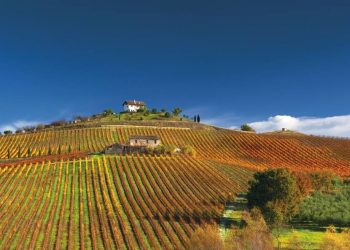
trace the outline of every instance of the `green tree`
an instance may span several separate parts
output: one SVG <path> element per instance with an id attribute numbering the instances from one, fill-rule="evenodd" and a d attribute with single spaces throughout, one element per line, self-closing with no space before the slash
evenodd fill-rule
<path id="1" fill-rule="evenodd" d="M 31 151 L 30 146 L 27 150 L 27 157 L 31 157 Z"/>
<path id="2" fill-rule="evenodd" d="M 169 112 L 165 112 L 164 117 L 169 118 L 171 117 L 171 114 Z"/>
<path id="3" fill-rule="evenodd" d="M 21 158 L 21 148 L 22 147 L 18 146 L 18 158 Z"/>
<path id="4" fill-rule="evenodd" d="M 323 171 L 325 172 L 320 172 L 312 173 L 311 176 L 311 180 L 314 190 L 320 191 L 323 192 L 328 192 L 328 193 L 333 191 L 335 187 L 334 184 L 335 178 L 336 180 L 336 175 L 331 172 Z"/>
<path id="5" fill-rule="evenodd" d="M 7 155 L 8 159 L 10 159 L 11 158 L 10 149 L 11 148 L 8 148 Z"/>
<path id="6" fill-rule="evenodd" d="M 283 224 L 285 222 L 289 221 L 298 211 L 302 198 L 296 179 L 287 169 L 270 169 L 263 172 L 259 172 L 254 175 L 254 179 L 250 181 L 250 185 L 247 196 L 248 201 L 248 205 L 250 208 L 257 207 L 261 210 L 267 222 L 271 225 Z"/>
<path id="7" fill-rule="evenodd" d="M 172 112 L 174 116 L 179 116 L 182 111 L 183 110 L 178 107 L 177 107 L 175 108 L 174 108 Z"/>
<path id="8" fill-rule="evenodd" d="M 61 152 L 61 145 L 59 145 L 58 149 L 58 153 L 60 156 Z"/>
<path id="9" fill-rule="evenodd" d="M 106 116 L 113 115 L 114 113 L 115 112 L 111 109 L 107 109 L 103 111 L 103 115 Z"/>
<path id="10" fill-rule="evenodd" d="M 50 144 L 48 150 L 48 155 L 52 155 L 52 150 Z"/>
<path id="11" fill-rule="evenodd" d="M 72 149 L 71 150 L 71 145 L 69 143 L 68 149 L 68 153 L 71 153 Z"/>
<path id="12" fill-rule="evenodd" d="M 255 132 L 255 131 L 252 127 L 247 124 L 243 124 L 241 127 L 242 132 L 243 131 L 246 131 Z"/>

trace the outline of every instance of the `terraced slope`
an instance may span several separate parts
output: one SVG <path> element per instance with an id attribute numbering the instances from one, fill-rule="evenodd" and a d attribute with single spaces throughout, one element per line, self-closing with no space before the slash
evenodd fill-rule
<path id="1" fill-rule="evenodd" d="M 269 167 L 286 167 L 302 171 L 312 171 L 324 169 L 330 169 L 344 176 L 350 176 L 350 139 L 337 139 L 297 135 L 260 135 L 220 129 L 196 129 L 144 127 L 126 126 L 125 127 L 93 128 L 48 131 L 39 133 L 4 136 L 0 136 L 0 158 L 6 159 L 10 154 L 10 158 L 24 157 L 28 156 L 28 147 L 31 156 L 48 154 L 49 149 L 54 154 L 71 151 L 100 152 L 103 148 L 116 142 L 126 142 L 129 135 L 159 135 L 165 144 L 173 144 L 179 147 L 186 145 L 191 145 L 195 148 L 200 159 L 212 160 L 224 164 L 248 167 L 258 169 Z"/>
<path id="2" fill-rule="evenodd" d="M 217 220 L 221 213 L 224 202 L 232 198 L 234 193 L 246 190 L 248 180 L 253 173 L 247 169 L 236 167 L 225 167 L 218 169 L 216 165 L 209 161 L 187 157 L 114 156 L 107 156 L 66 162 L 40 163 L 0 169 L 0 248 L 32 249 L 36 248 L 47 249 L 110 249 L 114 248 L 123 249 L 185 249 L 188 239 L 199 223 Z M 234 175 L 238 176 L 240 181 L 235 181 Z"/>

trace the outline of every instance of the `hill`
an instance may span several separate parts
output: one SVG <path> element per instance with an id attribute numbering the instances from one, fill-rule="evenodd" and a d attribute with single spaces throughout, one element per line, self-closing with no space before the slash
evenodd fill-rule
<path id="1" fill-rule="evenodd" d="M 31 157 L 48 155 L 50 150 L 52 154 L 75 152 L 97 153 L 102 151 L 105 147 L 114 143 L 125 143 L 130 135 L 156 135 L 160 136 L 164 144 L 170 144 L 178 147 L 190 145 L 196 150 L 199 158 L 214 161 L 221 163 L 257 169 L 269 167 L 287 167 L 295 170 L 310 171 L 329 169 L 343 176 L 349 176 L 350 158 L 350 139 L 326 138 L 296 134 L 263 134 L 245 133 L 202 125 L 191 122 L 166 122 L 166 126 L 162 126 L 158 120 L 152 126 L 146 126 L 142 121 L 135 126 L 130 124 L 104 125 L 99 125 L 95 127 L 58 129 L 48 130 L 40 132 L 0 136 L 0 158 L 4 160 L 28 157 L 28 148 Z"/>
<path id="2" fill-rule="evenodd" d="M 199 225 L 209 222 L 218 222 L 225 204 L 233 200 L 236 194 L 246 191 L 250 180 L 254 171 L 271 167 L 286 167 L 296 171 L 309 172 L 323 170 L 330 170 L 346 177 L 350 177 L 350 140 L 309 136 L 297 134 L 263 134 L 245 133 L 208 126 L 186 121 L 156 121 L 137 121 L 109 122 L 73 124 L 68 127 L 52 128 L 37 132 L 0 136 L 0 143 L 0 231 L 1 237 L 0 248 L 38 248 L 99 249 L 103 248 L 138 249 L 160 248 L 165 249 L 187 249 L 188 240 Z M 107 146 L 117 142 L 125 143 L 130 135 L 158 135 L 165 144 L 178 147 L 189 146 L 193 147 L 196 153 L 195 157 L 182 154 L 168 155 L 123 155 L 106 156 L 98 154 Z"/>

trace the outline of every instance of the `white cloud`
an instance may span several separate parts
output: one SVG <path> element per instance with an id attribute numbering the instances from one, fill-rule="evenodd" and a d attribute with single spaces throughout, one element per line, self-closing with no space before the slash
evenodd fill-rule
<path id="1" fill-rule="evenodd" d="M 337 136 L 341 136 L 350 137 L 350 115 L 337 116 L 320 118 L 314 117 L 296 117 L 285 115 L 275 115 L 277 116 L 270 117 L 264 121 L 260 121 L 249 123 L 250 127 L 251 126 L 259 132 L 264 132 L 269 131 L 280 130 L 283 128 L 294 130 L 308 134 L 318 135 Z"/>
<path id="2" fill-rule="evenodd" d="M 0 131 L 11 130 L 11 131 L 15 131 L 17 129 L 26 127 L 31 126 L 35 126 L 42 122 L 35 121 L 31 121 L 19 120 L 8 124 L 0 125 Z"/>

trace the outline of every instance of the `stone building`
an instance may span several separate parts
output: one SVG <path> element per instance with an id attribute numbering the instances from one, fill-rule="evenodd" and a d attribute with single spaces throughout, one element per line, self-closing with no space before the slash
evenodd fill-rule
<path id="1" fill-rule="evenodd" d="M 106 154 L 117 154 L 136 153 L 142 153 L 146 152 L 147 147 L 149 147 L 153 148 L 161 144 L 161 140 L 159 136 L 155 136 L 131 135 L 129 139 L 128 143 L 123 144 L 119 144 L 119 143 L 111 145 L 105 148 L 103 153 Z"/>

